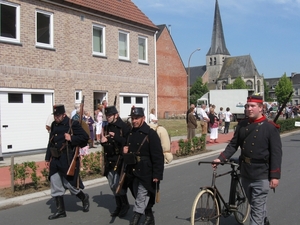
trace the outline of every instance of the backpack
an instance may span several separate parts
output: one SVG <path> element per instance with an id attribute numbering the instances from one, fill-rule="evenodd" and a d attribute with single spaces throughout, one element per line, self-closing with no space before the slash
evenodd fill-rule
<path id="1" fill-rule="evenodd" d="M 160 139 L 162 148 L 163 149 L 164 159 L 165 163 L 168 164 L 173 160 L 173 155 L 171 152 L 171 140 L 169 135 L 166 129 L 162 126 L 155 124 L 147 124 L 151 127 L 150 128 L 156 131 Z"/>

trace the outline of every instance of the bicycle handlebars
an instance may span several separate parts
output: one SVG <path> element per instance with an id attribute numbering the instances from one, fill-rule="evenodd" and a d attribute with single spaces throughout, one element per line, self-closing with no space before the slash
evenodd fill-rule
<path id="1" fill-rule="evenodd" d="M 206 161 L 199 161 L 198 164 L 199 166 L 201 163 L 210 164 L 222 165 L 226 164 L 234 166 L 239 166 L 238 161 L 238 159 L 236 158 L 232 158 L 228 161 L 224 162 L 220 162 Z"/>

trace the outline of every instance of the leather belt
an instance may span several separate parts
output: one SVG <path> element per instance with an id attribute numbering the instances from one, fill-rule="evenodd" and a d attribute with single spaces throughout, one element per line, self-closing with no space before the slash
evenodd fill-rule
<path id="1" fill-rule="evenodd" d="M 267 159 L 255 159 L 247 157 L 243 155 L 241 156 L 242 162 L 249 164 L 253 163 L 258 164 L 262 164 L 269 163 L 269 160 Z"/>

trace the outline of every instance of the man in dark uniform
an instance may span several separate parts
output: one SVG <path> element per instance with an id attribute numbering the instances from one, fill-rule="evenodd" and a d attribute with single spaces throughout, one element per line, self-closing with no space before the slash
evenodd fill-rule
<path id="1" fill-rule="evenodd" d="M 261 96 L 250 96 L 247 100 L 247 110 L 246 110 L 248 117 L 240 122 L 237 126 L 234 136 L 226 148 L 214 162 L 227 161 L 237 150 L 239 146 L 241 149 L 240 161 L 241 165 L 241 173 L 242 183 L 251 207 L 250 220 L 250 225 L 258 225 L 269 224 L 267 217 L 266 205 L 267 197 L 270 188 L 275 189 L 278 185 L 281 174 L 282 146 L 278 126 L 271 121 L 269 121 L 263 114 L 263 100 Z M 217 164 L 213 164 L 214 169 Z"/>
<path id="2" fill-rule="evenodd" d="M 155 223 L 152 208 L 155 203 L 155 197 L 158 191 L 159 182 L 163 179 L 164 163 L 164 158 L 160 140 L 157 133 L 146 124 L 143 108 L 137 107 L 132 107 L 130 117 L 131 115 L 132 128 L 129 134 L 127 142 L 127 146 L 124 147 L 124 163 L 127 164 L 126 173 L 128 175 L 129 185 L 133 193 L 135 200 L 135 204 L 133 209 L 134 213 L 129 225 L 138 225 L 141 215 L 145 213 L 145 220 L 143 225 L 154 225 Z M 136 163 L 127 163 L 126 159 L 130 154 L 136 156 Z"/>
<path id="3" fill-rule="evenodd" d="M 116 205 L 117 207 L 111 215 L 113 217 L 117 216 L 124 217 L 127 213 L 130 207 L 128 202 L 127 195 L 127 188 L 122 188 L 119 194 L 115 192 L 119 183 L 120 175 L 121 170 L 123 161 L 123 148 L 126 142 L 126 137 L 129 132 L 129 128 L 126 123 L 121 120 L 119 116 L 118 112 L 115 106 L 110 106 L 105 108 L 105 113 L 108 123 L 104 128 L 104 133 L 101 139 L 101 143 L 104 148 L 104 156 L 105 170 L 104 174 L 107 178 L 111 189 L 115 197 Z"/>
<path id="4" fill-rule="evenodd" d="M 54 121 L 51 125 L 51 129 L 49 137 L 49 141 L 45 158 L 46 167 L 49 168 L 49 178 L 51 185 L 51 196 L 55 198 L 57 210 L 54 214 L 49 216 L 48 219 L 50 220 L 62 217 L 66 217 L 63 196 L 66 190 L 69 189 L 70 193 L 77 196 L 83 202 L 83 212 L 89 212 L 89 196 L 81 191 L 84 187 L 79 175 L 79 159 L 78 157 L 74 176 L 67 176 L 67 172 L 74 155 L 74 150 L 76 146 L 85 147 L 89 139 L 88 135 L 81 126 L 78 121 L 74 121 L 66 116 L 64 105 L 54 105 L 53 108 Z"/>

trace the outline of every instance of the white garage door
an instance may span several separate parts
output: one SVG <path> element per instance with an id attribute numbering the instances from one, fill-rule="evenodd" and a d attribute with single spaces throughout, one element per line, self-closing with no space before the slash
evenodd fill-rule
<path id="1" fill-rule="evenodd" d="M 128 118 L 129 113 L 130 115 L 131 108 L 132 106 L 145 108 L 144 109 L 144 112 L 146 117 L 146 121 L 149 121 L 147 120 L 148 116 L 148 95 L 144 94 L 127 94 L 124 93 L 120 94 L 120 113 L 119 113 L 121 118 Z"/>
<path id="2" fill-rule="evenodd" d="M 45 128 L 45 122 L 52 110 L 53 100 L 53 91 L 46 90 L 24 89 L 0 89 L 0 107 L 1 141 L 2 153 L 9 153 L 42 149 L 47 148 L 48 137 L 48 133 Z"/>

